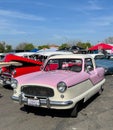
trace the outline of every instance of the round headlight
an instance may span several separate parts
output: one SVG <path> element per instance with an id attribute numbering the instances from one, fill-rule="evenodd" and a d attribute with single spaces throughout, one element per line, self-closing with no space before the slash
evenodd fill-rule
<path id="1" fill-rule="evenodd" d="M 57 90 L 62 93 L 66 91 L 67 87 L 66 83 L 61 81 L 61 83 L 60 81 L 57 85 Z"/>
<path id="2" fill-rule="evenodd" d="M 18 84 L 18 82 L 16 79 L 12 79 L 11 82 L 11 86 L 14 90 L 17 86 Z"/>

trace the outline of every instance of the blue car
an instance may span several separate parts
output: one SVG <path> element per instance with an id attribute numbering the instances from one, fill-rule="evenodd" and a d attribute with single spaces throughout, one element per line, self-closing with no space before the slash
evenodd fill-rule
<path id="1" fill-rule="evenodd" d="M 100 53 L 96 54 L 90 54 L 95 60 L 96 66 L 99 67 L 103 67 L 105 70 L 105 75 L 108 75 L 113 74 L 113 59 L 109 57 L 111 56 L 110 55 L 98 54 Z M 112 54 L 112 56 L 113 56 L 113 55 Z"/>

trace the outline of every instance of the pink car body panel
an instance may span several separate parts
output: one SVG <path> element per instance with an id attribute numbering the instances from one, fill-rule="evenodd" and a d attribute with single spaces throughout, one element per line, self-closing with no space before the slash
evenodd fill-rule
<path id="1" fill-rule="evenodd" d="M 60 70 L 56 70 L 54 71 L 40 72 L 36 72 L 32 73 L 32 76 L 31 74 L 27 74 L 27 75 L 20 77 L 22 76 L 20 76 L 16 78 L 19 82 L 19 83 L 23 84 L 27 83 L 26 82 L 30 84 L 34 83 L 32 84 L 38 84 L 36 83 L 41 84 L 46 84 L 56 87 L 56 84 L 60 81 L 65 81 L 69 87 L 70 86 L 71 86 L 76 83 L 83 82 L 81 81 L 85 80 L 89 78 L 89 75 L 85 73 L 83 77 L 83 73 L 80 74 L 76 73 L 75 75 L 75 72 L 65 71 Z M 71 77 L 73 77 L 72 81 L 71 79 L 70 76 Z M 82 74 L 82 78 L 81 76 Z M 38 77 L 38 81 L 37 79 Z"/>
<path id="2" fill-rule="evenodd" d="M 20 76 L 16 78 L 19 82 L 21 84 L 42 84 L 49 85 L 55 87 L 57 87 L 57 83 L 60 81 L 64 81 L 67 85 L 69 87 L 82 82 L 89 79 L 94 84 L 98 83 L 99 81 L 103 79 L 101 72 L 99 74 L 96 72 L 91 72 L 94 73 L 95 73 L 93 77 L 91 73 L 90 76 L 89 74 L 85 72 L 77 73 L 69 71 L 57 70 L 53 71 L 48 71 L 44 72 L 46 71 L 35 72 L 31 74 L 28 74 L 24 76 L 24 74 L 22 77 Z"/>

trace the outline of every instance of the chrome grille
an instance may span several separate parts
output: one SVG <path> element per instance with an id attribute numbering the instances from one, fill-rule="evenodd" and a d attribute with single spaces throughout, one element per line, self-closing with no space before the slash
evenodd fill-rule
<path id="1" fill-rule="evenodd" d="M 54 92 L 53 89 L 40 86 L 31 85 L 29 86 L 22 86 L 21 91 L 22 92 L 26 95 L 34 96 L 43 97 L 50 97 L 54 96 Z"/>

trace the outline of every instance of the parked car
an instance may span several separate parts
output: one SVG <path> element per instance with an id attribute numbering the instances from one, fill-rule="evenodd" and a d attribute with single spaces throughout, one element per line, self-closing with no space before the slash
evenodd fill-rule
<path id="1" fill-rule="evenodd" d="M 42 64 L 42 62 L 38 61 L 37 61 L 23 57 L 14 55 L 15 54 L 7 54 L 2 61 L 1 63 L 0 61 L 0 83 L 2 86 L 6 85 L 10 85 L 11 81 L 11 79 L 24 74 L 33 72 L 38 71 L 40 71 L 40 67 Z"/>
<path id="2" fill-rule="evenodd" d="M 69 54 L 73 54 L 73 52 L 65 51 L 39 51 L 35 53 L 30 55 L 29 58 L 36 60 L 38 60 L 42 62 L 43 62 L 48 58 L 55 55 L 60 55 Z"/>
<path id="3" fill-rule="evenodd" d="M 113 74 L 113 60 L 109 59 L 113 57 L 111 56 L 110 58 L 110 55 L 98 54 L 100 53 L 97 54 L 90 54 L 95 60 L 97 68 L 98 67 L 103 67 L 105 70 L 105 75 L 108 75 Z"/>
<path id="4" fill-rule="evenodd" d="M 112 60 L 113 60 L 113 54 L 108 54 L 106 55 L 107 59 Z"/>
<path id="5" fill-rule="evenodd" d="M 48 57 L 55 55 L 66 54 L 73 54 L 72 52 L 56 51 L 54 52 L 43 51 L 39 52 L 20 52 L 11 54 L 7 54 L 2 61 L 7 62 L 7 66 L 6 63 L 5 64 L 3 68 L 3 62 L 2 65 L 0 73 L 0 83 L 2 86 L 6 85 L 10 85 L 11 81 L 11 79 L 21 75 L 37 71 L 40 71 L 40 67 Z M 12 63 L 14 64 L 9 63 L 10 62 L 12 62 L 10 61 L 17 62 L 21 63 L 21 66 L 17 64 Z"/>
<path id="6" fill-rule="evenodd" d="M 70 112 L 70 116 L 75 117 L 76 117 L 78 112 L 79 104 L 85 102 L 96 93 L 101 93 L 103 89 L 103 85 L 105 81 L 104 74 L 104 69 L 100 67 L 96 69 L 94 58 L 88 55 L 80 54 L 74 54 L 70 55 L 59 55 L 53 56 L 47 59 L 42 68 L 42 71 L 32 73 L 17 77 L 17 78 L 13 79 L 11 85 L 14 91 L 13 95 L 12 96 L 12 100 L 13 100 L 21 104 L 24 104 L 24 106 L 44 107 L 44 108 L 64 110 L 69 110 Z"/>

